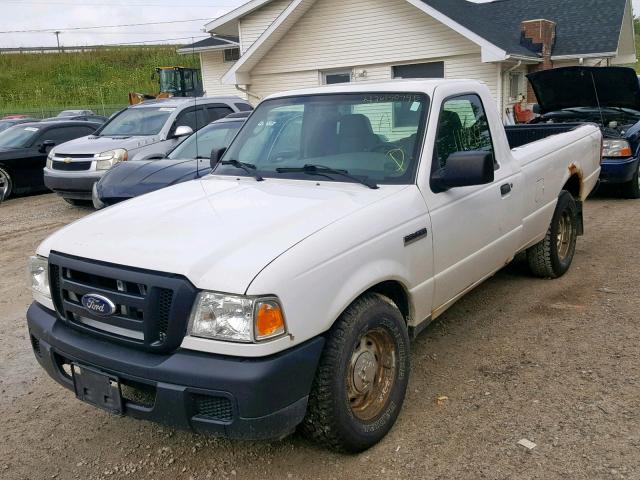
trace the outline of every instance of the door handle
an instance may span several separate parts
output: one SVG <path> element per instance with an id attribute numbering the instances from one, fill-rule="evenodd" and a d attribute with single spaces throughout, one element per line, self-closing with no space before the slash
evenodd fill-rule
<path id="1" fill-rule="evenodd" d="M 511 193 L 513 186 L 513 184 L 509 183 L 505 184 L 504 184 L 500 187 L 501 195 L 504 196 L 509 195 L 507 194 Z"/>

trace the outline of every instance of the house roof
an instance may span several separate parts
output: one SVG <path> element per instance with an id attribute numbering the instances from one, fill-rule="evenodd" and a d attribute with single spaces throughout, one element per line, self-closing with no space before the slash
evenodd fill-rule
<path id="1" fill-rule="evenodd" d="M 529 57 L 538 55 L 521 44 L 521 22 L 528 20 L 543 19 L 550 20 L 556 23 L 556 41 L 552 56 L 574 56 L 601 53 L 613 53 L 617 51 L 627 0 L 497 0 L 486 3 L 472 3 L 466 0 L 420 0 L 424 3 L 438 10 L 455 22 L 460 24 L 512 55 Z"/>
<path id="2" fill-rule="evenodd" d="M 420 10 L 446 25 L 480 46 L 482 62 L 504 61 L 511 57 L 532 61 L 541 61 L 541 54 L 533 48 L 527 48 L 521 37 L 521 22 L 545 18 L 556 23 L 556 41 L 551 57 L 576 57 L 591 56 L 614 57 L 618 54 L 626 9 L 630 9 L 630 0 L 496 0 L 484 3 L 474 3 L 467 0 L 405 0 Z M 222 78 L 223 83 L 247 83 L 248 72 L 264 55 L 309 8 L 316 0 L 293 0 L 286 8 L 249 48 Z M 209 23 L 206 27 L 215 30 L 228 28 L 238 19 L 272 0 L 253 0 L 239 8 Z M 633 52 L 618 58 L 635 60 L 635 48 Z M 632 37 L 631 13 L 629 13 L 628 35 Z"/>
<path id="3" fill-rule="evenodd" d="M 238 37 L 217 35 L 218 36 L 212 36 L 189 45 L 182 46 L 178 51 L 178 53 L 187 53 L 235 48 L 239 46 L 239 41 Z"/>

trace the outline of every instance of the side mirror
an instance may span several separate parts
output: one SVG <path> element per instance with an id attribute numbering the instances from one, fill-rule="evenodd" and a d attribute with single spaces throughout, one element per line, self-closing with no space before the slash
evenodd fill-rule
<path id="1" fill-rule="evenodd" d="M 487 184 L 494 181 L 494 161 L 493 154 L 483 151 L 467 151 L 465 152 L 455 152 L 448 157 L 445 167 L 435 172 L 432 176 L 431 183 L 432 187 L 435 192 L 441 192 L 446 191 L 452 188 Z"/>
<path id="2" fill-rule="evenodd" d="M 53 148 L 56 144 L 54 141 L 50 140 L 46 140 L 40 145 L 39 149 L 39 153 L 47 153 L 49 149 Z"/>
<path id="3" fill-rule="evenodd" d="M 192 128 L 188 126 L 178 126 L 175 131 L 173 137 L 176 138 L 187 136 L 188 136 L 194 133 Z"/>
<path id="4" fill-rule="evenodd" d="M 228 148 L 224 147 L 215 149 L 217 148 L 212 149 L 210 156 L 210 165 L 212 169 L 215 168 Z"/>
<path id="5" fill-rule="evenodd" d="M 534 114 L 535 114 L 539 115 L 541 111 L 539 104 L 534 104 L 532 108 Z"/>

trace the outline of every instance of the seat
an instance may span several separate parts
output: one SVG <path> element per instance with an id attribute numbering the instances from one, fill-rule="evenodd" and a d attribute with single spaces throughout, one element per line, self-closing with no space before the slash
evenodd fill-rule
<path id="1" fill-rule="evenodd" d="M 341 116 L 340 121 L 338 137 L 338 149 L 339 153 L 345 153 L 364 152 L 369 151 L 379 143 L 379 139 L 374 133 L 368 117 L 362 114 L 349 114 Z"/>
<path id="2" fill-rule="evenodd" d="M 463 149 L 459 143 L 461 139 L 462 124 L 459 115 L 455 112 L 443 110 L 441 113 L 436 143 L 438 160 L 441 168 L 445 166 L 446 161 L 451 154 Z"/>

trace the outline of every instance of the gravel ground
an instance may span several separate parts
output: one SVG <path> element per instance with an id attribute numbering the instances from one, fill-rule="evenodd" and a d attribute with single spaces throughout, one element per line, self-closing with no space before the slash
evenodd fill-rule
<path id="1" fill-rule="evenodd" d="M 413 370 L 405 406 L 395 427 L 382 443 L 362 455 L 346 456 L 325 451 L 297 435 L 272 443 L 241 443 L 195 435 L 125 418 L 115 418 L 83 404 L 41 371 L 30 349 L 24 315 L 31 300 L 25 281 L 25 263 L 39 242 L 51 232 L 90 212 L 69 206 L 52 194 L 9 200 L 0 206 L 0 394 L 0 479 L 100 479 L 104 478 L 177 479 L 236 478 L 250 479 L 415 478 L 440 479 L 640 479 L 640 338 L 637 320 L 640 272 L 630 260 L 640 240 L 640 231 L 633 220 L 639 211 L 639 202 L 600 197 L 586 203 L 586 236 L 580 239 L 572 270 L 560 280 L 546 281 L 530 278 L 522 264 L 511 265 L 463 299 L 419 337 L 412 347 Z M 531 451 L 517 444 L 523 438 L 538 444 Z"/>

